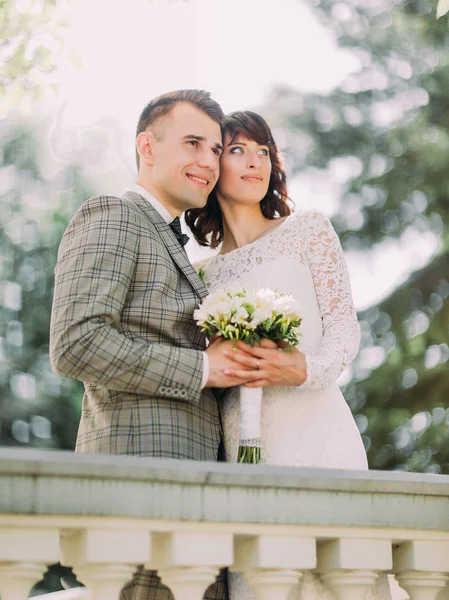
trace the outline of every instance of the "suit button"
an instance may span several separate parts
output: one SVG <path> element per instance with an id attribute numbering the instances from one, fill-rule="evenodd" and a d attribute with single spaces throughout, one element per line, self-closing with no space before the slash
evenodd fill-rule
<path id="1" fill-rule="evenodd" d="M 173 395 L 177 397 L 178 396 L 180 395 L 180 390 L 176 389 L 173 390 Z"/>
<path id="2" fill-rule="evenodd" d="M 173 388 L 169 387 L 166 388 L 166 393 L 170 395 L 174 394 L 173 393 Z"/>
<path id="3" fill-rule="evenodd" d="M 166 393 L 167 389 L 165 386 L 161 386 L 159 390 L 159 392 L 163 394 Z"/>
<path id="4" fill-rule="evenodd" d="M 180 396 L 184 398 L 187 396 L 187 390 L 184 389 L 180 391 Z"/>

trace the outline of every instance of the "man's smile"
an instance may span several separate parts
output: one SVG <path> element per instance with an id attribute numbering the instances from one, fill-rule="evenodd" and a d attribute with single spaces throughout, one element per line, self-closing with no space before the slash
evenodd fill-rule
<path id="1" fill-rule="evenodd" d="M 209 184 L 209 180 L 205 179 L 203 176 L 195 175 L 190 173 L 186 173 L 187 177 L 192 181 L 203 187 L 207 187 Z"/>

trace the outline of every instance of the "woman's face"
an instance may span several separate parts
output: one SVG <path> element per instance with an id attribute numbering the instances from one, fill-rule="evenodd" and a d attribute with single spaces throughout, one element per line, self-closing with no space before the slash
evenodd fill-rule
<path id="1" fill-rule="evenodd" d="M 258 144 L 254 141 L 240 135 L 233 140 L 229 134 L 225 134 L 224 141 L 224 149 L 220 161 L 220 176 L 216 187 L 217 197 L 242 204 L 252 204 L 260 202 L 266 195 L 269 184 L 271 172 L 271 163 L 268 146 Z"/>

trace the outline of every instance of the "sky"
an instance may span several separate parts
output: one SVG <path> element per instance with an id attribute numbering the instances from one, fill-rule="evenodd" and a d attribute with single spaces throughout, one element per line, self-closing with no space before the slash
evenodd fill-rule
<path id="1" fill-rule="evenodd" d="M 335 40 L 319 25 L 312 11 L 298 0 L 280 0 L 264 2 L 257 0 L 134 0 L 114 3 L 108 0 L 72 0 L 70 7 L 71 34 L 84 68 L 66 75 L 64 85 L 65 97 L 77 97 L 76 106 L 68 107 L 72 120 L 109 114 L 120 114 L 123 127 L 134 129 L 136 119 L 144 103 L 154 96 L 172 89 L 195 87 L 208 89 L 226 112 L 260 104 L 274 83 L 285 83 L 303 90 L 325 91 L 330 89 L 357 63 L 349 54 L 338 50 Z"/>
<path id="2" fill-rule="evenodd" d="M 194 87 L 207 89 L 226 111 L 261 107 L 274 84 L 284 84 L 302 91 L 327 93 L 359 65 L 348 52 L 339 49 L 332 34 L 321 26 L 312 10 L 299 0 L 129 0 L 125 3 L 106 0 L 71 0 L 67 5 L 70 27 L 57 73 L 59 90 L 54 119 L 63 133 L 52 141 L 55 153 L 61 156 L 78 148 L 93 182 L 101 188 L 101 193 L 121 193 L 134 178 L 133 165 L 135 124 L 143 107 L 151 98 L 169 90 Z M 374 304 L 393 290 L 411 271 L 424 265 L 437 247 L 436 238 L 430 234 L 409 231 L 398 243 L 389 242 L 368 254 L 348 254 L 347 259 L 357 308 L 362 309 Z M 298 206 L 313 205 L 331 217 L 339 207 L 335 191 L 348 175 L 346 165 L 336 162 L 328 173 L 303 176 L 289 182 L 289 191 Z M 190 242 L 187 249 L 193 261 L 205 255 Z M 121 134 L 110 124 L 120 123 Z"/>

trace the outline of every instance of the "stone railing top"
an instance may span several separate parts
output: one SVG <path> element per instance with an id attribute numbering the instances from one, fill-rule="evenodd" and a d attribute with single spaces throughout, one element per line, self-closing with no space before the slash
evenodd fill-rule
<path id="1" fill-rule="evenodd" d="M 387 527 L 406 527 L 449 531 L 449 476 L 400 472 L 362 471 L 307 468 L 284 468 L 261 465 L 245 465 L 103 455 L 84 455 L 67 452 L 0 448 L 0 514 L 37 515 L 80 515 L 200 521 L 317 525 L 343 525 Z"/>
<path id="2" fill-rule="evenodd" d="M 156 482 L 169 482 L 183 484 L 241 486 L 248 488 L 286 488 L 335 491 L 373 492 L 434 495 L 439 496 L 449 496 L 449 475 L 439 475 L 398 471 L 369 471 L 295 467 L 277 467 L 265 465 L 244 465 L 229 463 L 200 462 L 183 460 L 135 457 L 125 456 L 81 454 L 65 451 L 38 450 L 9 447 L 0 447 L 0 477 L 15 475 L 20 476 L 44 477 L 97 479 Z"/>

